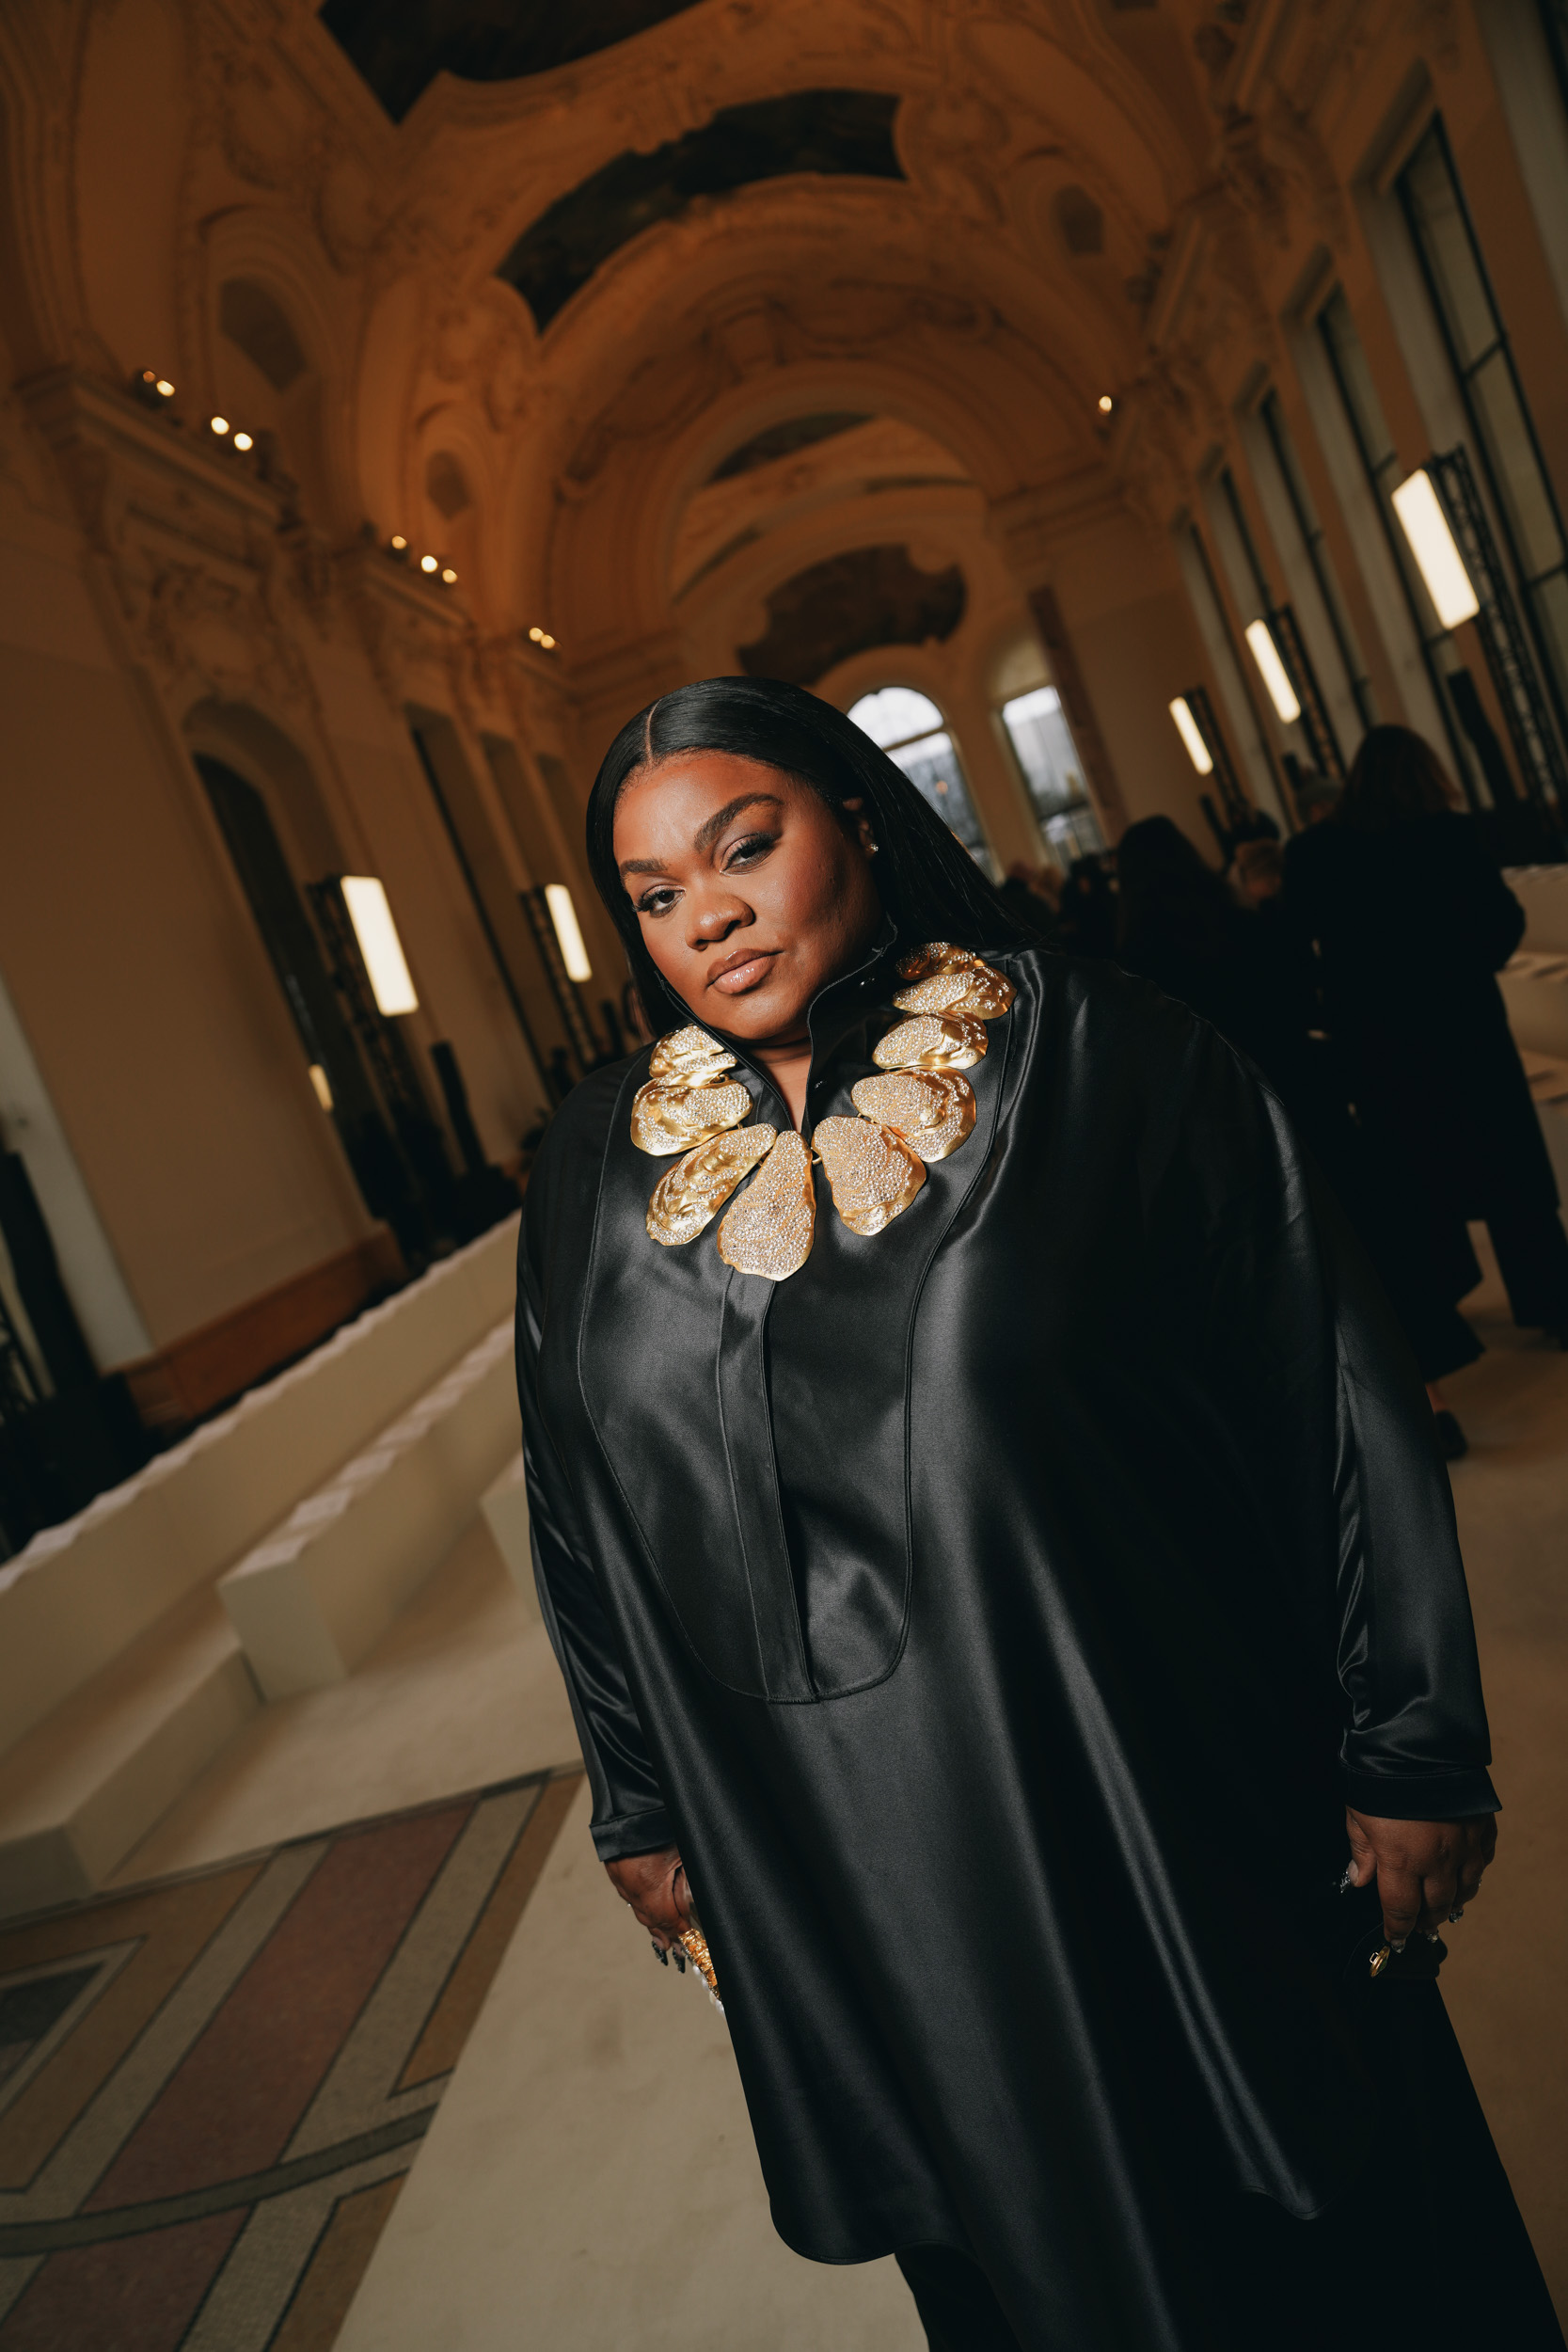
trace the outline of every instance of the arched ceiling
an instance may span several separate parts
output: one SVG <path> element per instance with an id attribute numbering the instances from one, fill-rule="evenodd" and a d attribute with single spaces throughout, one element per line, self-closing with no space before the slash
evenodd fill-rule
<path id="1" fill-rule="evenodd" d="M 442 72 L 467 82 L 496 83 L 546 72 L 608 48 L 692 6 L 692 0 L 572 0 L 571 6 L 519 7 L 515 0 L 325 0 L 318 16 L 394 121 L 400 121 Z"/>

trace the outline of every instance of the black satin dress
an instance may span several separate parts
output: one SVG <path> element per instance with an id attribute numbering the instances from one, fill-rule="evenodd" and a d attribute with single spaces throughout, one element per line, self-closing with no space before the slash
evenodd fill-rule
<path id="1" fill-rule="evenodd" d="M 1327 2207 L 1364 2169 L 1381 2122 L 1364 2036 L 1377 1918 L 1374 1897 L 1339 1898 L 1344 1803 L 1403 1819 L 1491 1812 L 1487 1730 L 1451 1504 L 1421 1391 L 1379 1295 L 1303 1166 L 1275 1101 L 1217 1034 L 1145 983 L 1034 948 L 989 958 L 1019 990 L 975 1069 L 976 1129 L 887 1231 L 863 1239 L 838 1221 L 819 1169 L 816 1242 L 805 1266 L 780 1284 L 729 1270 L 709 1229 L 685 1248 L 654 1245 L 643 1214 L 663 1163 L 633 1148 L 627 1124 L 647 1053 L 581 1083 L 555 1118 L 527 1194 L 517 1350 L 542 1606 L 575 1703 L 604 1860 L 679 1843 L 712 1950 L 779 2231 L 800 2253 L 836 2264 L 942 2243 L 973 2253 L 1027 2352 L 1214 2347 L 1212 2218 L 1251 2190 L 1296 2217 Z M 889 943 L 814 1003 L 808 1120 L 849 1112 L 897 982 Z M 765 1073 L 735 1047 L 764 1120 L 790 1123 Z"/>

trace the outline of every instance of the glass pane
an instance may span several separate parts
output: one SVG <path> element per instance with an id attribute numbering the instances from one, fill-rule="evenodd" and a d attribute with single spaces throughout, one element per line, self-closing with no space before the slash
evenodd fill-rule
<path id="1" fill-rule="evenodd" d="M 912 690 L 897 685 L 861 697 L 847 715 L 882 749 L 942 727 L 942 714 L 928 698 Z"/>
<path id="2" fill-rule="evenodd" d="M 1400 182 L 1418 230 L 1461 364 L 1466 366 L 1495 342 L 1500 331 L 1442 141 L 1435 128 L 1427 135 Z"/>
<path id="3" fill-rule="evenodd" d="M 950 737 L 944 732 L 937 732 L 897 748 L 889 755 L 911 779 L 951 831 L 989 872 L 991 863 L 988 845 L 970 799 L 965 779 Z"/>
<path id="4" fill-rule="evenodd" d="M 1039 815 L 1045 818 L 1086 798 L 1079 761 L 1055 688 L 1047 687 L 1009 701 L 1001 707 L 1004 723 Z"/>
<path id="5" fill-rule="evenodd" d="M 1564 554 L 1562 539 L 1507 357 L 1500 349 L 1471 378 L 1471 398 L 1508 510 L 1523 570 L 1529 579 L 1559 564 Z"/>
<path id="6" fill-rule="evenodd" d="M 1338 288 L 1321 314 L 1321 328 L 1333 358 L 1366 465 L 1374 471 L 1394 457 L 1393 440 L 1344 294 Z"/>
<path id="7" fill-rule="evenodd" d="M 1053 851 L 1060 863 L 1069 867 L 1075 858 L 1099 855 L 1106 847 L 1095 811 L 1085 804 L 1046 820 L 1044 832 Z"/>

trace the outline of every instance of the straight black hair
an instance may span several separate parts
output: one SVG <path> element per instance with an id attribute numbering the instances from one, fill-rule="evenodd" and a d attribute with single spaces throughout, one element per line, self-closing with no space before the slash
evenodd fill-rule
<path id="1" fill-rule="evenodd" d="M 846 800 L 861 799 L 879 852 L 871 867 L 883 903 L 906 946 L 939 939 L 975 948 L 1038 946 L 1038 937 L 1015 918 L 996 890 L 903 771 L 850 720 L 832 705 L 794 684 L 729 675 L 695 682 L 663 696 L 626 723 L 606 752 L 586 811 L 589 871 L 625 946 L 634 983 L 655 1028 L 672 996 L 642 943 L 639 918 L 618 873 L 613 846 L 614 814 L 622 790 L 640 770 L 679 752 L 715 751 L 764 764 L 794 777 L 841 816 Z"/>

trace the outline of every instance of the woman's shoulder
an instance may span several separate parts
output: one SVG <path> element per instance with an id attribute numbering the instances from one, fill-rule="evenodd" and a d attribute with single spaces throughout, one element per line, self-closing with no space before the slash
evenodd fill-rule
<path id="1" fill-rule="evenodd" d="M 538 1230 L 566 1201 L 588 1189 L 597 1190 L 598 1169 L 627 1077 L 644 1075 L 651 1047 L 644 1047 L 637 1054 L 595 1069 L 576 1085 L 553 1113 L 529 1176 L 525 1227 Z"/>

